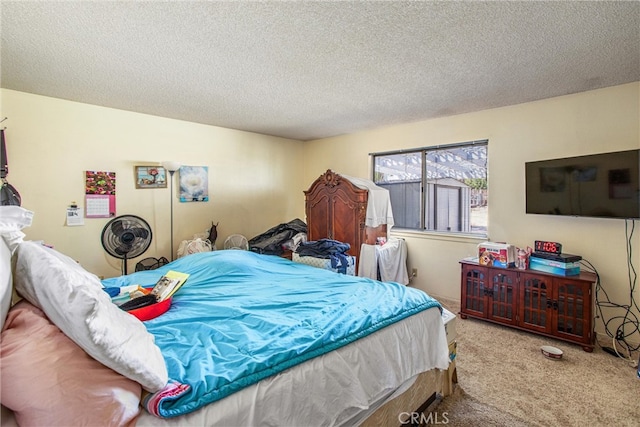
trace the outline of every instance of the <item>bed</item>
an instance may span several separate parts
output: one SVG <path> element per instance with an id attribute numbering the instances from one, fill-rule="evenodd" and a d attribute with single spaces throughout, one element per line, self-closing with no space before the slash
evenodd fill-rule
<path id="1" fill-rule="evenodd" d="M 13 280 L 3 273 L 2 291 L 12 284 L 25 299 L 9 310 L 2 333 L 1 351 L 3 426 L 19 420 L 26 425 L 47 421 L 47 425 L 94 424 L 151 426 L 156 425 L 289 426 L 400 425 L 402 414 L 414 412 L 442 389 L 443 373 L 450 361 L 439 303 L 421 291 L 400 285 L 340 274 L 274 256 L 236 250 L 195 253 L 158 268 L 100 281 L 65 255 L 38 243 L 12 238 L 2 249 L 2 272 L 13 271 Z M 191 274 L 187 282 L 173 297 L 170 311 L 144 323 L 113 305 L 102 287 L 118 287 L 133 284 L 151 286 L 170 269 Z M 4 291 L 2 320 L 8 307 Z M 64 357 L 53 354 L 65 347 Z M 7 255 L 13 251 L 11 270 Z"/>

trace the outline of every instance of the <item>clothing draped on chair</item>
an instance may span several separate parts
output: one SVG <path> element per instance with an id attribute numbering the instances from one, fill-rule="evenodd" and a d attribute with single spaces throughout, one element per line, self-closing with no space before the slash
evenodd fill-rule
<path id="1" fill-rule="evenodd" d="M 409 279 L 406 265 L 407 251 L 406 243 L 404 239 L 390 238 L 384 245 L 373 245 L 363 244 L 361 248 L 358 275 L 384 281 L 388 281 L 400 283 L 406 285 L 409 283 Z"/>

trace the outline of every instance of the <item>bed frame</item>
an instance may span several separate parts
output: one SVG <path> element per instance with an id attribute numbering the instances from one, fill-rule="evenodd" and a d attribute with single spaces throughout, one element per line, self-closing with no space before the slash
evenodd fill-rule
<path id="1" fill-rule="evenodd" d="M 444 371 L 436 370 L 431 370 L 419 374 L 413 385 L 407 390 L 399 396 L 386 403 L 379 408 L 361 424 L 361 427 L 369 427 L 388 426 L 410 424 L 406 422 L 410 420 L 411 414 L 421 413 L 427 410 L 441 395 L 443 387 L 444 375 Z"/>

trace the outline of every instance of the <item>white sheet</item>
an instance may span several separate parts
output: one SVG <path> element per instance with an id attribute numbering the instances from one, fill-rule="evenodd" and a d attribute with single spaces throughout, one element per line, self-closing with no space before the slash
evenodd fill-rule
<path id="1" fill-rule="evenodd" d="M 376 280 L 378 279 L 378 265 L 376 245 L 364 244 L 364 242 L 361 246 L 359 263 L 358 264 L 358 276 L 363 277 L 367 277 Z"/>
<path id="2" fill-rule="evenodd" d="M 393 214 L 388 190 L 378 186 L 370 180 L 339 174 L 343 177 L 348 180 L 357 187 L 368 190 L 368 198 L 365 225 L 371 227 L 377 227 L 386 223 L 388 231 L 394 224 Z"/>
<path id="3" fill-rule="evenodd" d="M 382 281 L 391 281 L 407 285 L 409 281 L 406 264 L 407 254 L 407 248 L 405 239 L 391 238 L 386 243 L 378 248 L 378 264 Z"/>
<path id="4" fill-rule="evenodd" d="M 362 244 L 361 246 L 358 276 L 377 279 L 379 270 L 380 276 L 380 280 L 387 282 L 391 281 L 407 285 L 409 280 L 406 264 L 407 254 L 407 249 L 405 239 L 389 238 L 387 242 L 383 245 L 376 245 Z"/>
<path id="5" fill-rule="evenodd" d="M 443 320 L 438 308 L 432 308 L 394 324 L 345 347 L 303 363 L 275 376 L 262 381 L 188 415 L 165 420 L 144 413 L 138 418 L 137 426 L 200 426 L 209 425 L 232 426 L 266 425 L 285 426 L 321 425 L 326 426 L 350 426 L 361 422 L 362 414 L 368 415 L 373 406 L 380 406 L 391 393 L 420 373 L 435 368 L 446 370 L 449 364 L 449 358 Z"/>

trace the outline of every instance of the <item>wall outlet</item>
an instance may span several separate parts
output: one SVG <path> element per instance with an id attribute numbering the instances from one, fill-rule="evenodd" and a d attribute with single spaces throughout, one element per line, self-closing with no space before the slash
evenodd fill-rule
<path id="1" fill-rule="evenodd" d="M 418 269 L 417 268 L 413 268 L 412 271 L 411 276 L 412 278 L 417 277 L 418 273 Z"/>

